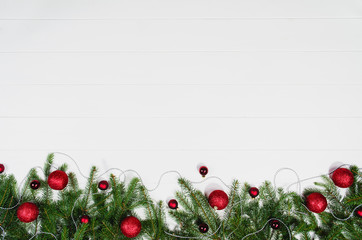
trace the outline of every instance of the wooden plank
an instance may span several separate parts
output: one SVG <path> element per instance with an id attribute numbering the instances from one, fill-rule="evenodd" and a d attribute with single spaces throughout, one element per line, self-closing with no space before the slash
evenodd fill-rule
<path id="1" fill-rule="evenodd" d="M 210 85 L 206 86 L 192 85 L 119 85 L 112 86 L 106 85 L 33 85 L 15 86 L 5 85 L 0 87 L 0 117 L 15 117 L 24 118 L 28 117 L 63 118 L 193 118 L 304 118 L 362 118 L 362 85 L 354 86 L 333 85 L 327 86 L 289 86 L 269 85 L 265 86 L 251 85 Z"/>
<path id="2" fill-rule="evenodd" d="M 316 151 L 324 150 L 333 151 L 360 151 L 362 143 L 362 119 L 356 119 L 105 119 L 0 119 L 0 145 L 2 150 L 9 150 L 78 151 L 93 151 L 100 150 L 105 151 L 122 150 L 151 151 L 155 150 L 164 151 L 257 151 L 301 150 Z"/>
<path id="3" fill-rule="evenodd" d="M 328 84 L 361 84 L 362 74 L 361 68 L 362 62 L 362 52 L 231 52 L 218 52 L 214 53 L 200 52 L 178 53 L 94 53 L 79 54 L 67 53 L 51 54 L 47 53 L 21 54 L 0 54 L 0 84 L 144 84 L 249 84 Z"/>
<path id="4" fill-rule="evenodd" d="M 359 51 L 362 40 L 362 32 L 355 29 L 362 29 L 362 19 L 328 19 L 310 20 L 300 19 L 294 20 L 284 19 L 262 20 L 217 20 L 213 21 L 203 20 L 162 20 L 88 21 L 1 21 L 0 52 L 35 51 L 148 51 L 263 51 L 289 51 L 293 50 L 304 51 Z"/>
<path id="5" fill-rule="evenodd" d="M 69 0 L 50 2 L 46 0 L 21 1 L 7 0 L 2 0 L 0 3 L 0 16 L 3 18 L 111 18 L 197 18 L 243 17 L 305 17 L 314 18 L 325 17 L 329 18 L 340 17 L 361 17 L 362 7 L 359 0 L 336 0 L 320 1 L 306 0 L 302 1 L 294 0 L 273 0 L 275 1 L 261 0 L 246 1 L 240 0 L 230 0 L 226 1 L 220 0 L 183 0 L 182 2 L 175 0 L 156 0 L 152 1 L 142 0 L 135 0 L 131 1 L 121 0 L 100 0 L 91 2 L 84 0 L 75 1 Z"/>

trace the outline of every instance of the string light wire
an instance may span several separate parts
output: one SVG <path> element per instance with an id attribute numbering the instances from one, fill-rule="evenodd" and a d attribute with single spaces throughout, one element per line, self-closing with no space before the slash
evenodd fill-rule
<path id="1" fill-rule="evenodd" d="M 252 235 L 254 235 L 262 231 L 263 231 L 267 224 L 271 221 L 276 220 L 283 224 L 286 228 L 288 232 L 289 236 L 289 239 L 291 240 L 291 234 L 289 229 L 285 223 L 279 219 L 275 218 L 272 218 L 270 219 L 266 222 L 262 228 L 252 233 L 250 233 L 243 237 L 241 240 L 243 240 L 248 237 Z"/>
<path id="2" fill-rule="evenodd" d="M 193 237 L 181 236 L 169 233 L 165 231 L 164 232 L 165 234 L 175 237 L 187 239 L 202 239 L 199 237 Z M 222 220 L 219 226 L 214 232 L 204 236 L 209 237 L 210 237 L 215 234 L 219 231 L 223 223 L 223 222 Z"/>
<path id="3" fill-rule="evenodd" d="M 57 239 L 55 235 L 51 233 L 47 232 L 39 232 L 37 233 L 27 240 L 30 240 L 37 236 L 38 235 L 42 234 L 46 234 L 50 235 L 56 239 Z"/>
<path id="4" fill-rule="evenodd" d="M 2 239 L 4 240 L 6 235 L 6 232 L 2 226 L 0 226 L 1 230 L 2 230 L 2 234 L 0 235 L 2 235 Z"/>

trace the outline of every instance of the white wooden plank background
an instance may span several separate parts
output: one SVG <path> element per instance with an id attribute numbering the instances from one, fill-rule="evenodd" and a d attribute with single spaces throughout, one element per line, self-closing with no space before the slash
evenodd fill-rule
<path id="1" fill-rule="evenodd" d="M 92 164 L 104 170 L 113 167 L 138 170 L 147 185 L 153 186 L 164 171 L 175 169 L 191 180 L 201 179 L 196 170 L 197 163 L 204 162 L 209 166 L 211 175 L 217 175 L 227 182 L 235 178 L 257 184 L 265 180 L 272 180 L 275 172 L 282 167 L 292 167 L 304 178 L 327 173 L 329 167 L 334 161 L 362 165 L 362 2 L 357 0 L 303 1 L 278 0 L 238 1 L 234 0 L 152 1 L 139 0 L 129 1 L 65 1 L 51 2 L 44 0 L 26 1 L 2 0 L 0 4 L 0 160 L 20 181 L 30 168 L 42 164 L 48 152 L 57 151 L 64 152 L 74 157 L 85 174 Z M 167 176 L 154 196 L 161 199 L 171 196 L 176 188 L 175 176 Z M 296 178 L 291 173 L 283 172 L 278 180 L 279 184 L 285 186 Z M 68 162 L 72 170 L 77 171 L 73 163 L 63 156 L 56 155 L 57 163 Z"/>

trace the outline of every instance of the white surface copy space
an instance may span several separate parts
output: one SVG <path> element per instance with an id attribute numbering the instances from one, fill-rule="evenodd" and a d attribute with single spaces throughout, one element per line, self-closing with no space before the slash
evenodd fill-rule
<path id="1" fill-rule="evenodd" d="M 110 168 L 131 169 L 138 171 L 147 187 L 154 187 L 162 173 L 168 170 L 177 170 L 185 177 L 194 181 L 202 180 L 195 167 L 202 162 L 209 166 L 209 175 L 218 176 L 228 184 L 235 178 L 257 185 L 266 180 L 272 181 L 276 171 L 283 167 L 293 168 L 304 178 L 327 173 L 331 163 L 362 164 L 362 2 L 357 0 L 301 1 L 282 0 L 270 1 L 198 0 L 176 1 L 172 0 L 94 1 L 54 1 L 42 0 L 26 1 L 0 0 L 0 160 L 19 181 L 25 177 L 30 168 L 42 165 L 48 152 L 63 152 L 75 158 L 83 173 L 87 174 L 92 165 L 98 166 L 102 172 Z M 164 200 L 173 195 L 178 188 L 175 175 L 167 175 L 152 196 Z M 286 186 L 297 179 L 291 172 L 281 172 L 277 180 L 278 186 Z M 65 156 L 56 154 L 55 163 L 69 162 L 70 170 L 77 172 L 76 166 Z M 311 185 L 313 181 L 303 183 L 303 187 Z"/>

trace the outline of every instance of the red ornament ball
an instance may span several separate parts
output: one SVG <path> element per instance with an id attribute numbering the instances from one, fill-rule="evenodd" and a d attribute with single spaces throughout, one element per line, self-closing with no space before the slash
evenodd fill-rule
<path id="1" fill-rule="evenodd" d="M 208 168 L 206 166 L 201 166 L 199 169 L 199 173 L 203 176 L 201 177 L 205 177 L 208 173 Z"/>
<path id="2" fill-rule="evenodd" d="M 85 224 L 89 223 L 90 219 L 91 218 L 87 215 L 83 215 L 80 219 L 81 223 Z"/>
<path id="3" fill-rule="evenodd" d="M 99 182 L 98 187 L 100 190 L 107 190 L 109 186 L 109 183 L 105 180 L 103 180 Z"/>
<path id="4" fill-rule="evenodd" d="M 343 168 L 337 168 L 332 174 L 332 180 L 336 186 L 340 187 L 341 188 L 346 188 L 350 187 L 353 183 L 354 181 L 354 177 L 352 173 L 349 169 Z"/>
<path id="5" fill-rule="evenodd" d="M 249 194 L 252 198 L 256 198 L 259 194 L 259 189 L 255 187 L 251 187 L 249 190 Z"/>
<path id="6" fill-rule="evenodd" d="M 177 209 L 178 207 L 178 203 L 176 199 L 171 199 L 168 203 L 169 208 L 173 209 Z"/>
<path id="7" fill-rule="evenodd" d="M 356 211 L 356 215 L 361 218 L 362 218 L 362 207 L 359 207 Z"/>
<path id="8" fill-rule="evenodd" d="M 62 190 L 67 186 L 68 182 L 68 176 L 65 172 L 60 170 L 56 170 L 49 175 L 48 180 L 48 184 L 50 187 L 51 188 L 55 190 Z"/>
<path id="9" fill-rule="evenodd" d="M 226 208 L 227 204 L 228 206 L 229 200 L 227 195 L 224 191 L 220 190 L 214 190 L 209 196 L 208 200 L 210 205 L 217 210 L 221 210 L 225 208 Z"/>
<path id="10" fill-rule="evenodd" d="M 201 233 L 205 233 L 208 232 L 209 228 L 207 224 L 203 223 L 199 225 L 199 230 Z"/>
<path id="11" fill-rule="evenodd" d="M 0 174 L 4 172 L 5 170 L 5 166 L 2 164 L 0 164 Z"/>
<path id="12" fill-rule="evenodd" d="M 19 206 L 19 207 L 17 210 L 17 215 L 18 219 L 22 222 L 28 223 L 33 221 L 37 218 L 39 214 L 39 210 L 37 206 L 33 203 L 29 202 L 26 202 Z"/>
<path id="13" fill-rule="evenodd" d="M 271 228 L 276 230 L 280 228 L 281 224 L 280 221 L 279 221 L 275 219 L 273 221 L 272 219 L 269 223 L 271 227 Z"/>
<path id="14" fill-rule="evenodd" d="M 136 217 L 130 216 L 128 217 L 126 217 L 121 223 L 120 227 L 121 231 L 126 237 L 131 238 L 136 237 L 141 231 L 141 223 Z"/>
<path id="15" fill-rule="evenodd" d="M 40 186 L 40 181 L 36 180 L 32 180 L 34 181 L 31 181 L 30 186 L 33 190 L 35 190 L 39 188 Z"/>
<path id="16" fill-rule="evenodd" d="M 312 193 L 307 196 L 306 201 L 307 208 L 311 211 L 315 213 L 320 213 L 324 211 L 326 209 L 327 205 L 327 201 L 325 197 L 322 194 L 318 193 Z"/>

